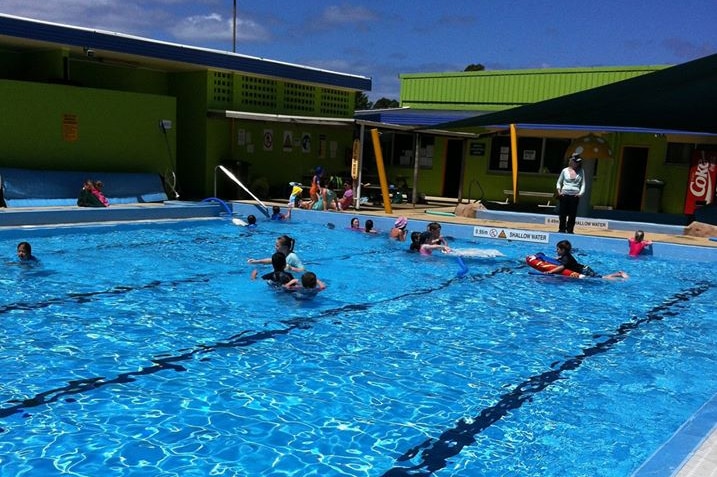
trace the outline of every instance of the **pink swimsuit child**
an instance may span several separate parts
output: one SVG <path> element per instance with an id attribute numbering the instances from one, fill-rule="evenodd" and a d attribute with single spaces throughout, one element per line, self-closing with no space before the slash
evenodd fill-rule
<path id="1" fill-rule="evenodd" d="M 651 242 L 645 241 L 638 241 L 633 238 L 629 238 L 629 255 L 634 257 L 639 255 L 643 253 L 643 251 L 651 245 Z"/>

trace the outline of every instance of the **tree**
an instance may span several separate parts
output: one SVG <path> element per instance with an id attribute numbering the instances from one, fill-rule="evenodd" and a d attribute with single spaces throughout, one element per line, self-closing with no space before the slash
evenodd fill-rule
<path id="1" fill-rule="evenodd" d="M 379 109 L 398 108 L 400 103 L 396 100 L 394 100 L 383 97 L 376 101 L 373 106 L 373 109 Z"/>
<path id="2" fill-rule="evenodd" d="M 365 93 L 357 91 L 355 101 L 355 110 L 365 110 L 372 109 L 373 104 Z"/>
<path id="3" fill-rule="evenodd" d="M 478 63 L 479 64 L 469 64 L 469 65 L 465 67 L 464 71 L 466 72 L 471 71 L 484 71 L 486 67 L 482 64 Z"/>

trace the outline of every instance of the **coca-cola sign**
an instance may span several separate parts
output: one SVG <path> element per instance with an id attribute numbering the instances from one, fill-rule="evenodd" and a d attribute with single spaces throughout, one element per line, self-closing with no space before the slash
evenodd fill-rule
<path id="1" fill-rule="evenodd" d="M 697 205 L 711 204 L 715 196 L 715 181 L 717 174 L 717 152 L 707 151 L 695 151 L 692 158 L 690 170 L 688 178 L 688 184 L 684 212 L 688 215 L 693 215 Z"/>

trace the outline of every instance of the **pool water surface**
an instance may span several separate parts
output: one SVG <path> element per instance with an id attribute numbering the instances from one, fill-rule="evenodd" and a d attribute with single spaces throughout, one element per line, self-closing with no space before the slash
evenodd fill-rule
<path id="1" fill-rule="evenodd" d="M 498 249 L 506 256 L 491 258 L 424 257 L 406 252 L 409 244 L 317 224 L 264 222 L 253 232 L 224 220 L 157 227 L 112 227 L 29 237 L 42 265 L 28 269 L 14 263 L 15 244 L 28 236 L 0 237 L 0 250 L 7 251 L 0 287 L 2 389 L 0 393 L 0 475 L 237 476 L 507 476 L 629 476 L 717 391 L 715 281 L 704 265 L 656 256 L 629 259 L 626 251 L 578 250 L 575 257 L 599 272 L 628 271 L 630 279 L 622 281 L 560 279 L 531 275 L 523 257 L 537 251 L 554 252 L 545 244 L 453 239 L 453 247 Z M 312 300 L 301 300 L 251 277 L 247 258 L 270 257 L 276 237 L 286 233 L 297 239 L 296 253 L 329 287 Z"/>

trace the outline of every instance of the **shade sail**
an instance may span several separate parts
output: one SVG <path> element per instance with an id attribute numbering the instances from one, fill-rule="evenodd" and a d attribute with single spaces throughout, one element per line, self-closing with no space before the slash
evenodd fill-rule
<path id="1" fill-rule="evenodd" d="M 520 107 L 436 125 L 439 129 L 454 129 L 525 123 L 530 124 L 572 125 L 579 124 L 597 126 L 605 126 L 717 133 L 717 86 L 717 54 L 709 56 L 630 79 Z"/>

